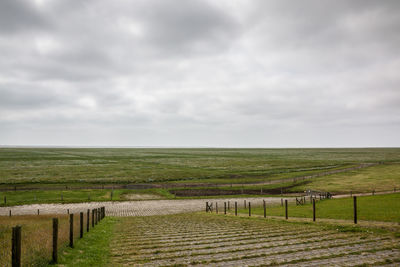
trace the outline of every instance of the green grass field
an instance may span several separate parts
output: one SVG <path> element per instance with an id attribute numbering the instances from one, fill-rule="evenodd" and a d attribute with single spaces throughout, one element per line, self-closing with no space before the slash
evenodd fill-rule
<path id="1" fill-rule="evenodd" d="M 113 201 L 125 200 L 128 193 L 153 194 L 157 197 L 168 198 L 183 197 L 198 197 L 197 193 L 192 195 L 182 192 L 193 188 L 200 183 L 204 192 L 210 191 L 218 183 L 222 192 L 217 192 L 215 196 L 236 195 L 238 191 L 244 190 L 243 195 L 250 195 L 262 190 L 279 189 L 265 194 L 280 194 L 280 188 L 288 188 L 283 191 L 301 193 L 308 189 L 327 191 L 336 194 L 354 192 L 364 192 L 392 190 L 396 187 L 400 189 L 400 148 L 337 149 L 210 149 L 122 148 L 0 148 L 0 189 L 19 187 L 17 191 L 0 191 L 0 205 L 13 205 L 37 203 L 100 201 L 110 200 L 111 189 L 97 190 L 85 190 L 81 187 L 121 185 L 140 183 L 155 183 L 162 186 L 167 184 L 174 189 L 151 189 L 132 191 L 121 189 L 114 190 Z M 309 175 L 317 175 L 325 172 L 357 166 L 362 163 L 380 163 L 365 168 L 312 178 L 303 183 L 299 178 Z M 8 198 L 4 204 L 4 196 Z"/>
<path id="2" fill-rule="evenodd" d="M 148 148 L 144 149 L 124 148 L 83 148 L 79 149 L 65 148 L 0 148 L 0 184 L 6 185 L 15 184 L 36 184 L 101 183 L 138 183 L 161 182 L 183 182 L 238 183 L 257 182 L 306 175 L 340 167 L 351 166 L 367 162 L 400 162 L 400 148 L 346 149 L 203 149 L 168 149 Z"/>
<path id="3" fill-rule="evenodd" d="M 303 191 L 311 188 L 315 190 L 326 191 L 337 193 L 349 193 L 350 191 L 357 192 L 370 192 L 373 190 L 379 191 L 392 190 L 396 187 L 400 190 L 400 164 L 384 164 L 348 172 L 335 174 L 324 177 L 313 178 L 310 183 L 306 185 L 295 186 L 289 190 L 296 192 L 299 191 Z"/>
<path id="4" fill-rule="evenodd" d="M 158 199 L 162 198 L 167 199 L 171 199 L 175 197 L 166 190 L 162 189 L 129 190 L 127 189 L 117 189 L 113 190 L 109 189 L 85 189 L 83 190 L 42 190 L 20 191 L 12 191 L 0 192 L 0 206 L 8 206 L 32 204 L 41 203 L 39 204 L 48 203 L 68 203 L 91 202 L 111 201 L 138 200 L 144 200 L 141 196 L 145 196 L 145 199 Z M 6 202 L 4 201 L 4 197 L 6 197 Z"/>
<path id="5" fill-rule="evenodd" d="M 358 220 L 400 222 L 400 193 L 395 193 L 393 194 L 357 197 L 357 202 Z M 317 201 L 316 206 L 316 217 L 343 220 L 353 220 L 353 198 L 341 198 L 339 199 L 334 199 Z M 308 200 L 306 205 L 300 205 L 296 206 L 293 202 L 288 207 L 288 211 L 289 217 L 299 217 L 312 218 L 312 206 Z M 267 216 L 285 216 L 285 211 L 283 206 L 271 206 L 267 208 Z M 259 215 L 263 215 L 263 207 L 252 207 L 252 214 Z M 248 209 L 239 209 L 240 213 L 248 214 Z"/>

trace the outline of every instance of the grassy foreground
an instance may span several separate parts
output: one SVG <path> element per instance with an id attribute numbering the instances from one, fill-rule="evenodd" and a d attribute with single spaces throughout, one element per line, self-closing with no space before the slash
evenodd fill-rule
<path id="1" fill-rule="evenodd" d="M 378 221 L 400 222 L 400 193 L 393 194 L 357 197 L 358 220 Z M 353 198 L 342 198 L 338 199 L 316 201 L 316 217 L 342 220 L 353 220 Z M 305 205 L 300 205 L 296 206 L 293 202 L 288 207 L 288 213 L 289 217 L 297 217 L 312 218 L 312 206 L 309 202 Z M 267 209 L 267 216 L 285 216 L 285 211 L 283 206 L 269 206 Z M 252 214 L 263 215 L 263 207 L 252 207 Z M 239 212 L 248 214 L 248 209 L 240 209 Z"/>
<path id="2" fill-rule="evenodd" d="M 100 222 L 87 233 L 85 228 L 83 239 L 79 239 L 79 221 L 78 216 L 75 216 L 74 225 L 74 249 L 67 247 L 69 240 L 69 221 L 67 215 L 45 215 L 35 216 L 29 215 L 25 216 L 0 217 L 0 266 L 11 266 L 11 237 L 12 227 L 20 224 L 22 236 L 21 238 L 22 248 L 21 254 L 22 266 L 46 266 L 51 265 L 52 253 L 52 218 L 56 217 L 59 218 L 58 247 L 59 263 L 64 266 L 104 266 L 107 261 L 109 248 L 108 249 L 109 240 L 112 235 L 113 226 L 117 220 L 117 218 L 107 217 Z M 86 216 L 84 216 L 84 224 L 86 227 Z"/>
<path id="3" fill-rule="evenodd" d="M 52 217 L 59 217 L 59 248 L 65 247 L 68 241 L 69 225 L 67 215 L 48 215 L 34 216 L 30 215 L 28 216 L 24 216 L 0 217 L 0 266 L 11 266 L 11 245 L 12 227 L 19 225 L 21 226 L 22 256 L 22 266 L 45 266 L 51 261 L 52 241 Z M 78 220 L 75 220 L 75 223 L 74 227 L 76 231 L 75 235 L 78 235 Z"/>
<path id="4" fill-rule="evenodd" d="M 113 235 L 114 227 L 119 218 L 111 217 L 105 217 L 96 227 L 93 231 L 88 234 L 84 238 L 79 240 L 74 244 L 74 248 L 66 248 L 63 252 L 59 260 L 59 266 L 104 266 L 108 265 L 110 256 L 110 241 Z"/>

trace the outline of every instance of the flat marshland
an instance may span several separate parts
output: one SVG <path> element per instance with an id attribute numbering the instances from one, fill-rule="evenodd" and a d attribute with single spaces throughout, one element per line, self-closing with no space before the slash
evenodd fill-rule
<path id="1" fill-rule="evenodd" d="M 297 177 L 322 172 L 327 170 L 354 166 L 364 163 L 400 163 L 400 149 L 394 148 L 350 149 L 165 149 L 97 148 L 84 149 L 60 148 L 0 148 L 0 182 L 3 186 L 10 185 L 39 184 L 43 185 L 66 184 L 77 184 L 138 183 L 165 183 L 169 182 L 192 183 L 238 183 L 261 182 L 277 179 Z"/>

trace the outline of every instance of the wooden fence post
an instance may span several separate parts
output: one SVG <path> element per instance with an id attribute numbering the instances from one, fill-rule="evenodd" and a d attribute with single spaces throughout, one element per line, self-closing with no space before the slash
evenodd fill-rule
<path id="1" fill-rule="evenodd" d="M 224 213 L 226 216 L 227 209 L 227 205 L 225 201 L 224 203 Z"/>
<path id="2" fill-rule="evenodd" d="M 246 204 L 246 200 L 244 200 L 244 206 L 245 210 L 247 206 Z"/>
<path id="3" fill-rule="evenodd" d="M 208 202 L 206 202 L 206 213 L 207 213 L 209 209 Z"/>
<path id="4" fill-rule="evenodd" d="M 67 214 L 69 214 L 70 213 L 68 208 L 67 210 Z"/>
<path id="5" fill-rule="evenodd" d="M 95 213 L 93 208 L 92 210 L 92 228 L 94 228 L 95 224 Z"/>
<path id="6" fill-rule="evenodd" d="M 288 219 L 288 202 L 286 198 L 285 201 L 285 218 Z"/>
<path id="7" fill-rule="evenodd" d="M 37 211 L 37 215 L 41 214 L 40 213 L 38 208 Z"/>
<path id="8" fill-rule="evenodd" d="M 72 249 L 73 247 L 73 225 L 74 217 L 73 219 L 74 214 L 70 214 L 70 219 L 69 221 L 70 225 L 69 240 L 69 245 Z"/>
<path id="9" fill-rule="evenodd" d="M 12 267 L 20 267 L 21 265 L 21 226 L 18 226 L 18 225 L 12 228 Z"/>
<path id="10" fill-rule="evenodd" d="M 53 240 L 52 261 L 53 263 L 57 263 L 58 261 L 58 218 L 53 218 Z"/>
<path id="11" fill-rule="evenodd" d="M 266 218 L 266 202 L 267 201 L 263 200 L 263 204 L 264 214 L 264 218 Z"/>
<path id="12" fill-rule="evenodd" d="M 9 217 L 13 216 L 12 215 L 12 212 L 10 208 L 9 213 Z"/>
<path id="13" fill-rule="evenodd" d="M 90 218 L 90 211 L 91 210 L 87 209 L 87 232 L 89 232 Z"/>
<path id="14" fill-rule="evenodd" d="M 80 212 L 80 238 L 83 238 L 83 212 Z"/>
<path id="15" fill-rule="evenodd" d="M 248 202 L 249 214 L 249 218 L 251 215 L 251 202 Z"/>
<path id="16" fill-rule="evenodd" d="M 357 224 L 357 198 L 355 195 L 353 198 L 353 203 L 354 219 L 354 224 Z"/>
<path id="17" fill-rule="evenodd" d="M 95 225 L 97 225 L 98 221 L 98 216 L 97 209 L 94 209 L 95 217 Z"/>
<path id="18" fill-rule="evenodd" d="M 215 205 L 216 207 L 216 214 L 218 214 L 218 202 L 214 203 L 217 205 Z"/>
<path id="19" fill-rule="evenodd" d="M 235 202 L 235 216 L 237 216 L 237 202 Z"/>
<path id="20" fill-rule="evenodd" d="M 283 206 L 283 199 L 281 197 L 281 206 Z"/>
<path id="21" fill-rule="evenodd" d="M 315 223 L 316 219 L 316 209 L 315 204 L 315 200 L 314 198 L 312 203 L 313 207 L 313 220 Z"/>

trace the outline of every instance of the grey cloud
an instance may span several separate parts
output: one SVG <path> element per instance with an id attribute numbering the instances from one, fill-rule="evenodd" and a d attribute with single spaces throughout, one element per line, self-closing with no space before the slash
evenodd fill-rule
<path id="1" fill-rule="evenodd" d="M 144 25 L 145 37 L 149 40 L 151 44 L 165 50 L 165 48 L 176 53 L 183 53 L 187 50 L 192 51 L 212 51 L 216 49 L 219 51 L 228 47 L 230 42 L 234 41 L 234 37 L 238 30 L 239 24 L 235 22 L 234 18 L 213 6 L 205 1 L 185 1 L 177 3 L 176 1 L 146 1 L 142 7 L 144 11 L 133 13 L 143 20 Z"/>
<path id="2" fill-rule="evenodd" d="M 400 126 L 400 79 L 398 75 L 400 48 L 398 33 L 400 5 L 398 1 L 306 1 L 302 2 L 284 1 L 144 1 L 44 1 L 40 4 L 27 1 L 5 1 L 0 4 L 0 30 L 0 138 L 4 144 L 43 144 L 46 140 L 46 131 L 52 134 L 51 144 L 114 145 L 168 145 L 283 146 L 388 145 L 400 145 L 391 133 Z M 367 137 L 359 141 L 356 134 L 360 130 L 368 132 Z M 378 137 L 385 132 L 391 138 L 383 141 Z M 30 136 L 24 135 L 28 128 L 34 130 Z"/>
<path id="3" fill-rule="evenodd" d="M 33 5 L 33 1 L 11 0 L 2 0 L 0 3 L 0 34 L 12 34 L 16 33 L 25 32 L 29 30 L 35 30 L 45 27 L 50 27 L 49 22 L 44 18 L 39 10 Z"/>

